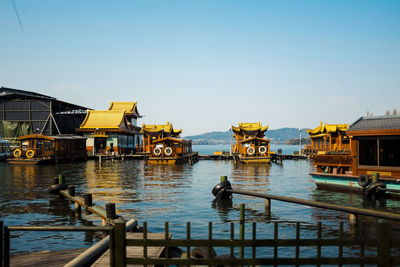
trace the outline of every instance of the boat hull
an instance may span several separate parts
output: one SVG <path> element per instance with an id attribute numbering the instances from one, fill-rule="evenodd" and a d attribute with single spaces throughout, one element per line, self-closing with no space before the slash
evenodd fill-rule
<path id="1" fill-rule="evenodd" d="M 323 173 L 310 173 L 313 179 L 316 184 L 317 188 L 326 189 L 332 189 L 348 191 L 358 191 L 362 192 L 363 188 L 358 184 L 358 176 L 348 175 L 327 174 Z M 387 189 L 393 189 L 400 190 L 400 180 L 396 179 L 385 178 L 381 178 L 379 181 L 385 184 Z"/>
<path id="2" fill-rule="evenodd" d="M 194 154 L 189 154 L 184 156 L 178 157 L 150 157 L 147 161 L 147 163 L 152 164 L 169 164 L 171 165 L 178 164 L 193 163 L 197 161 L 197 153 L 192 153 Z"/>
<path id="3" fill-rule="evenodd" d="M 239 157 L 239 161 L 242 163 L 246 164 L 257 163 L 262 163 L 269 164 L 270 162 L 270 157 Z"/>

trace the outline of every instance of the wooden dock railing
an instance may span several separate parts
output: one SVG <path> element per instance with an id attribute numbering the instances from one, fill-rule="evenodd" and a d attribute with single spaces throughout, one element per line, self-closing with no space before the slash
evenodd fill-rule
<path id="1" fill-rule="evenodd" d="M 261 265 L 314 265 L 319 266 L 323 264 L 336 265 L 340 266 L 346 264 L 357 265 L 372 264 L 382 266 L 391 266 L 400 264 L 400 255 L 392 255 L 392 248 L 400 248 L 400 239 L 393 239 L 390 233 L 391 229 L 389 224 L 383 223 L 377 224 L 377 233 L 375 237 L 362 231 L 361 235 L 354 237 L 344 236 L 343 221 L 339 225 L 337 238 L 322 238 L 322 223 L 317 224 L 315 237 L 301 238 L 301 224 L 296 222 L 296 229 L 294 238 L 279 238 L 279 224 L 275 222 L 273 237 L 268 239 L 262 238 L 257 238 L 256 223 L 252 222 L 251 239 L 245 239 L 245 233 L 244 204 L 241 204 L 241 212 L 239 238 L 235 238 L 234 223 L 230 223 L 230 237 L 225 239 L 213 239 L 213 224 L 209 223 L 207 239 L 191 239 L 191 224 L 187 222 L 185 239 L 169 239 L 169 224 L 165 222 L 165 239 L 159 240 L 153 240 L 147 239 L 147 223 L 143 223 L 143 238 L 125 240 L 126 245 L 143 248 L 143 255 L 139 257 L 126 257 L 124 264 L 155 265 L 175 265 L 179 266 L 202 265 L 217 266 L 232 265 L 246 265 L 250 266 Z M 147 258 L 147 251 L 149 247 L 165 247 L 164 258 Z M 177 247 L 187 251 L 179 258 L 172 258 L 167 254 L 171 247 Z M 279 251 L 289 247 L 293 247 L 293 257 L 279 257 Z M 338 254 L 326 256 L 322 252 L 328 247 L 337 247 Z M 316 256 L 302 255 L 302 249 L 316 247 Z M 229 254 L 217 255 L 214 249 L 220 247 L 225 249 L 219 249 L 229 251 Z M 344 253 L 345 248 L 359 248 L 358 252 Z M 268 257 L 266 252 L 268 248 L 274 252 Z"/>

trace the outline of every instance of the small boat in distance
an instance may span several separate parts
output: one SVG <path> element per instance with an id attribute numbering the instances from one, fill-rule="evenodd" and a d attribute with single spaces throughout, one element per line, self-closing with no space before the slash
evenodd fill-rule
<path id="1" fill-rule="evenodd" d="M 178 130 L 174 129 L 171 123 L 168 122 L 164 125 L 149 125 L 143 124 L 141 131 L 143 134 L 143 150 L 148 156 L 147 163 L 158 164 L 170 164 L 193 163 L 197 160 L 198 155 L 197 152 L 192 152 L 192 140 L 187 140 L 180 137 L 182 130 Z"/>
<path id="2" fill-rule="evenodd" d="M 270 151 L 270 140 L 263 137 L 268 129 L 268 125 L 263 127 L 260 122 L 256 123 L 239 123 L 239 127 L 232 126 L 232 129 L 236 143 L 232 144 L 232 151 L 235 160 L 244 163 L 270 163 L 271 154 Z"/>
<path id="3" fill-rule="evenodd" d="M 400 190 L 400 115 L 387 115 L 389 116 L 371 117 L 362 117 L 352 124 L 345 133 L 349 141 L 349 147 L 345 146 L 344 151 L 333 151 L 329 150 L 324 152 L 311 155 L 313 161 L 316 168 L 316 172 L 310 173 L 314 180 L 318 188 L 329 188 L 356 191 L 368 189 L 373 186 L 378 186 L 378 181 L 380 187 L 389 189 Z M 372 181 L 372 177 L 375 172 L 380 179 Z"/>
<path id="4" fill-rule="evenodd" d="M 0 137 L 0 160 L 6 161 L 5 160 L 11 157 L 11 154 L 12 152 L 10 144 L 8 140 L 2 140 Z"/>
<path id="5" fill-rule="evenodd" d="M 86 160 L 87 156 L 86 149 L 86 138 L 79 136 L 66 134 L 62 135 L 47 136 L 40 134 L 29 134 L 31 135 L 20 136 L 18 139 L 20 146 L 13 151 L 13 158 L 6 160 L 12 164 L 30 164 L 53 163 Z"/>

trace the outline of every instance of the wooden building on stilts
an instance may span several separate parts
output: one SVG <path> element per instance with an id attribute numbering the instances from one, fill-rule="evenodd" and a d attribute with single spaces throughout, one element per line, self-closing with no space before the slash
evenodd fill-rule
<path id="1" fill-rule="evenodd" d="M 120 155 L 133 154 L 142 149 L 141 148 L 140 127 L 137 126 L 137 119 L 141 117 L 137 109 L 137 102 L 111 102 L 109 109 L 100 111 L 88 110 L 87 115 L 80 128 L 76 131 L 83 132 L 83 136 L 87 138 L 86 147 L 88 154 L 93 155 Z"/>

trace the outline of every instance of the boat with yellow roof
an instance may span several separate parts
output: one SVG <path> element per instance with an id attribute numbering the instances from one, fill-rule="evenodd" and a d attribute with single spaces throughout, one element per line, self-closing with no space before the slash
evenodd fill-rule
<path id="1" fill-rule="evenodd" d="M 320 154 L 350 154 L 350 141 L 351 137 L 346 136 L 346 131 L 348 130 L 349 124 L 327 124 L 323 125 L 321 121 L 319 126 L 313 129 L 308 129 L 307 132 L 310 136 L 311 144 L 304 147 L 303 153 L 307 155 Z"/>
<path id="2" fill-rule="evenodd" d="M 148 158 L 147 162 L 153 164 L 170 164 L 193 163 L 197 160 L 198 154 L 192 151 L 192 140 L 182 139 L 180 136 L 182 129 L 177 130 L 173 128 L 172 123 L 168 122 L 163 125 L 149 125 L 143 124 L 141 131 L 143 135 L 143 151 L 148 154 Z"/>
<path id="3" fill-rule="evenodd" d="M 268 129 L 269 126 L 262 126 L 260 122 L 256 123 L 240 123 L 240 121 L 238 126 L 232 126 L 232 130 L 236 141 L 232 146 L 232 151 L 235 160 L 244 163 L 270 163 L 271 154 L 270 151 L 270 140 L 265 138 L 265 133 Z"/>
<path id="4" fill-rule="evenodd" d="M 400 196 L 400 115 L 388 115 L 388 116 L 368 117 L 362 117 L 351 125 L 346 124 L 336 125 L 321 125 L 315 129 L 309 131 L 314 149 L 311 157 L 316 168 L 315 172 L 310 173 L 314 180 L 318 188 L 330 188 L 343 190 L 360 191 L 365 191 L 369 195 L 384 191 L 389 191 L 397 194 L 396 198 Z"/>

